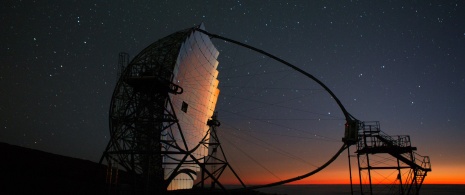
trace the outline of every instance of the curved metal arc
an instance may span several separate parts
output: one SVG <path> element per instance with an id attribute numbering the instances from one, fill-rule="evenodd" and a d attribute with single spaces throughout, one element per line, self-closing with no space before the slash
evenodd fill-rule
<path id="1" fill-rule="evenodd" d="M 348 145 L 344 144 L 342 146 L 336 154 L 329 160 L 324 164 L 316 169 L 303 175 L 288 179 L 277 182 L 272 183 L 263 185 L 254 186 L 243 188 L 248 190 L 252 189 L 256 189 L 260 188 L 269 187 L 280 185 L 296 181 L 306 178 L 317 173 L 325 168 L 329 165 L 335 160 L 336 160 L 339 155 L 346 149 L 349 147 Z M 241 189 L 236 189 L 239 190 L 243 190 Z"/>
<path id="2" fill-rule="evenodd" d="M 195 30 L 205 34 L 211 37 L 220 39 L 229 42 L 242 46 L 262 54 L 267 56 L 275 60 L 284 64 L 293 69 L 310 78 L 316 82 L 326 90 L 336 102 L 342 111 L 346 119 L 346 121 L 351 121 L 356 120 L 345 108 L 337 97 L 325 84 L 315 77 L 307 72 L 288 62 L 282 59 L 262 50 L 252 46 L 233 40 L 216 34 L 213 34 L 199 28 L 195 28 Z"/>
<path id="3" fill-rule="evenodd" d="M 213 38 L 217 38 L 252 50 L 267 56 L 277 61 L 282 63 L 295 70 L 308 77 L 316 82 L 326 90 L 336 102 L 340 108 L 344 115 L 347 122 L 359 121 L 349 113 L 345 108 L 341 102 L 337 97 L 325 84 L 315 77 L 309 73 L 286 61 L 271 54 L 260 49 L 254 47 L 231 39 L 215 34 L 210 33 L 197 27 L 193 29 L 207 35 Z M 248 187 L 244 188 L 236 189 L 234 190 L 255 189 L 266 187 L 270 187 L 284 184 L 292 182 L 303 179 L 312 175 L 324 169 L 330 164 L 346 149 L 351 145 L 344 143 L 335 155 L 324 164 L 316 169 L 303 175 L 273 183 L 262 185 Z"/>

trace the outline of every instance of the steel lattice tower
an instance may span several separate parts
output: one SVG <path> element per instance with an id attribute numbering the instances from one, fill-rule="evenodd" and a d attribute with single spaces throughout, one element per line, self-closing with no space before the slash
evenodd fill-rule
<path id="1" fill-rule="evenodd" d="M 198 143 L 209 139 L 207 121 L 212 115 L 219 92 L 216 68 L 218 64 L 216 60 L 218 53 L 207 36 L 194 30 L 205 28 L 202 25 L 177 32 L 155 42 L 142 51 L 123 69 L 119 78 L 112 97 L 109 114 L 110 134 L 111 138 L 100 161 L 106 160 L 109 168 L 107 176 L 107 182 L 116 191 L 128 191 L 134 194 L 161 192 L 166 191 L 168 187 L 172 189 L 189 188 L 196 178 L 196 173 L 201 171 L 199 165 L 208 152 L 208 148 Z M 124 178 L 117 176 L 123 174 L 118 170 L 122 170 L 130 176 Z M 210 86 L 201 90 L 195 86 Z M 124 187 L 119 184 L 123 184 L 130 187 Z M 190 78 L 203 78 L 193 80 Z"/>

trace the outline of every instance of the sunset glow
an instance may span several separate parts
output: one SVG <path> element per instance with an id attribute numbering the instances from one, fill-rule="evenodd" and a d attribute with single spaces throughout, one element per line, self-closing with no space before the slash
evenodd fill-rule
<path id="1" fill-rule="evenodd" d="M 2 32 L 0 54 L 0 143 L 16 147 L 87 161 L 103 169 L 101 183 L 134 189 L 145 184 L 147 191 L 163 191 L 171 182 L 170 190 L 187 189 L 220 180 L 216 186 L 241 184 L 236 175 L 248 186 L 288 181 L 321 170 L 312 176 L 284 185 L 327 184 L 370 184 L 420 184 L 417 188 L 434 184 L 459 184 L 463 189 L 459 194 L 465 193 L 465 1 L 375 1 L 371 0 L 329 1 L 298 0 L 294 1 L 262 0 L 258 1 L 36 1 L 9 0 L 0 7 Z M 35 186 L 55 180 L 71 185 L 80 184 L 72 174 L 90 169 L 72 168 L 73 163 L 43 163 L 42 158 L 16 158 L 4 167 L 19 166 L 2 178 L 14 182 L 9 193 L 0 185 L 0 194 L 32 194 L 17 192 L 16 186 L 32 186 L 26 180 L 35 181 L 49 176 Z M 62 180 L 55 168 L 68 165 L 69 180 Z M 287 191 L 270 193 L 296 195 Z M 41 162 L 45 171 L 38 169 Z M 23 188 L 34 192 L 34 187 Z M 23 154 L 11 152 L 15 157 Z"/>

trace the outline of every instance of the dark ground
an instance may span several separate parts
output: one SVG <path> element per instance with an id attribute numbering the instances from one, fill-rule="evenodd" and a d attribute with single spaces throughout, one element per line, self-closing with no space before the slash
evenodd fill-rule
<path id="1" fill-rule="evenodd" d="M 5 195 L 32 194 L 131 194 L 129 190 L 120 191 L 116 193 L 110 192 L 108 186 L 105 181 L 107 167 L 91 161 L 58 155 L 36 150 L 25 148 L 4 143 L 0 143 L 0 194 Z M 193 190 L 181 190 L 167 192 L 171 195 L 196 195 L 205 194 L 218 195 L 216 194 L 265 195 L 256 191 L 235 191 L 227 192 L 220 190 L 197 189 Z M 120 176 L 124 181 L 125 173 L 120 170 Z M 119 189 L 126 189 L 123 186 Z"/>
<path id="2" fill-rule="evenodd" d="M 90 161 L 63 156 L 3 143 L 0 143 L 0 152 L 1 156 L 0 165 L 0 194 L 100 194 L 105 188 L 105 182 L 106 166 Z"/>

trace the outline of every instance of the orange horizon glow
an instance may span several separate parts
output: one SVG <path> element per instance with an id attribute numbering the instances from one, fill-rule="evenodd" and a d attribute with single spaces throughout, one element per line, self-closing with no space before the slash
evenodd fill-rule
<path id="1" fill-rule="evenodd" d="M 432 166 L 432 171 L 428 173 L 424 182 L 424 184 L 465 184 L 465 165 L 445 165 L 441 166 Z"/>
<path id="2" fill-rule="evenodd" d="M 327 179 L 323 179 L 319 178 L 321 179 L 311 179 L 309 182 L 309 179 L 306 179 L 289 183 L 284 185 L 309 185 L 316 184 L 320 185 L 325 184 L 350 184 L 350 182 L 349 178 L 341 178 Z M 450 184 L 465 185 L 465 176 L 461 175 L 456 177 L 443 177 L 441 176 L 437 177 L 433 177 L 428 175 L 428 177 L 427 175 L 423 184 Z M 252 181 L 246 185 L 260 185 L 272 183 L 277 182 L 276 180 L 268 180 L 264 179 L 266 180 L 256 181 Z M 359 180 L 358 176 L 353 178 L 353 184 L 359 184 Z M 235 185 L 240 184 L 237 182 L 227 182 L 227 185 Z M 387 183 L 379 183 L 382 184 L 393 184 L 391 183 L 385 182 Z"/>
<path id="3" fill-rule="evenodd" d="M 432 166 L 433 170 L 428 173 L 423 184 L 434 185 L 443 185 L 447 184 L 454 185 L 465 185 L 465 166 L 460 166 L 447 165 L 443 166 Z M 337 170 L 332 170 L 323 170 L 322 172 L 304 179 L 289 183 L 284 185 L 313 185 L 311 184 L 320 185 L 335 185 L 339 184 L 344 185 L 350 184 L 349 171 L 341 169 Z M 255 177 L 245 181 L 246 185 L 260 185 L 272 183 L 277 182 L 275 178 L 274 180 L 267 178 L 262 179 Z M 352 175 L 352 180 L 354 185 L 358 185 L 359 181 L 358 172 L 353 170 Z M 226 181 L 222 181 L 227 185 L 237 185 L 240 183 L 233 180 Z M 386 183 L 377 183 L 380 184 L 393 184 L 386 181 Z M 282 179 L 287 179 L 291 178 L 290 176 Z"/>
<path id="4" fill-rule="evenodd" d="M 346 185 L 350 184 L 350 181 L 342 179 L 337 179 L 339 180 L 321 180 L 317 181 L 317 180 L 311 182 L 301 181 L 292 182 L 287 184 L 282 184 L 285 185 Z M 425 180 L 423 184 L 434 185 L 465 185 L 465 181 L 464 179 L 460 180 L 452 180 L 432 179 L 427 177 Z M 269 184 L 277 181 L 269 181 L 268 183 L 266 182 L 256 182 L 247 184 L 248 186 L 259 185 Z M 233 183 L 225 183 L 225 185 L 240 185 L 240 183 L 235 183 L 231 182 Z M 353 182 L 354 185 L 359 185 L 358 178 L 355 178 L 358 180 Z M 391 183 L 382 183 L 378 184 L 374 184 L 372 185 L 389 184 L 393 184 Z"/>

